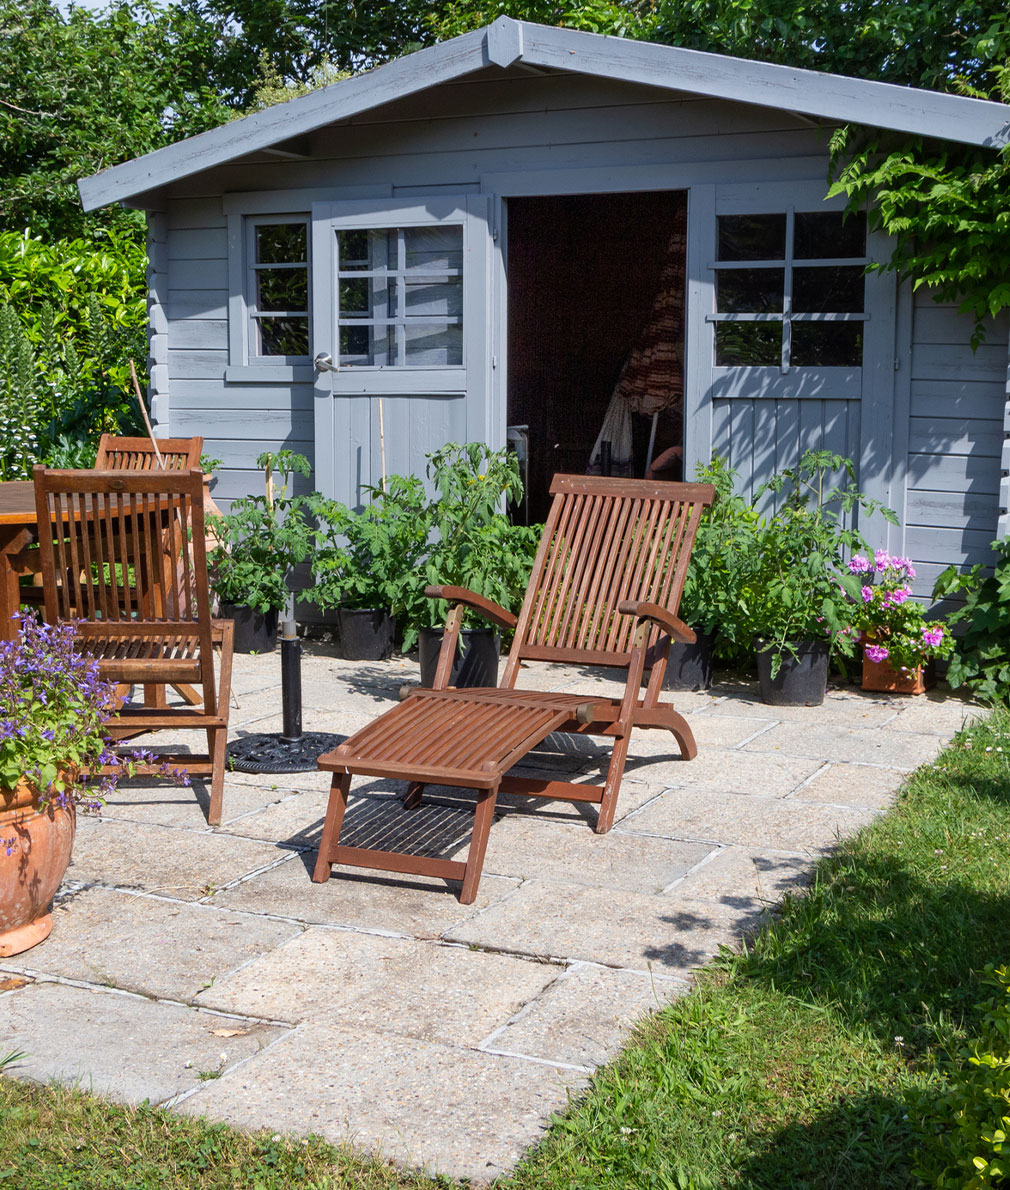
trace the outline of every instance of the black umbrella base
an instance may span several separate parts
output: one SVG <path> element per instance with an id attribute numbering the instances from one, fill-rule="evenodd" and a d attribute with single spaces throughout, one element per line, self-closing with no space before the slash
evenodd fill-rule
<path id="1" fill-rule="evenodd" d="M 313 771 L 317 768 L 318 757 L 340 745 L 348 737 L 332 733 L 308 732 L 295 739 L 286 739 L 280 735 L 263 733 L 250 735 L 229 743 L 227 750 L 228 766 L 232 771 L 251 773 L 289 773 Z"/>

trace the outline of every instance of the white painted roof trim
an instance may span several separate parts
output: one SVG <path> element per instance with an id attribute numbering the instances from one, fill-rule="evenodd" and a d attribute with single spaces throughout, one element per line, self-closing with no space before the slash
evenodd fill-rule
<path id="1" fill-rule="evenodd" d="M 544 26 L 501 17 L 492 24 L 366 72 L 103 171 L 78 183 L 85 210 L 92 210 L 213 167 L 493 64 L 505 68 L 519 61 L 531 66 L 596 75 L 649 86 L 789 110 L 811 116 L 997 148 L 1010 143 L 1010 106 L 946 94 L 620 38 Z"/>

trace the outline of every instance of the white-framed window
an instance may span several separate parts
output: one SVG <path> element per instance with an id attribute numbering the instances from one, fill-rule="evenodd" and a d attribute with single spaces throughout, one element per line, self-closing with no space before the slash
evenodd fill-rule
<path id="1" fill-rule="evenodd" d="M 450 368 L 463 366 L 463 274 L 464 236 L 462 222 L 423 226 L 351 227 L 335 230 L 337 358 L 340 368 Z"/>
<path id="2" fill-rule="evenodd" d="M 716 214 L 715 304 L 714 367 L 775 367 L 784 375 L 797 368 L 860 368 L 863 357 L 864 326 L 869 316 L 866 309 L 867 225 L 863 214 L 845 216 L 842 211 L 805 211 L 789 207 L 781 211 Z"/>
<path id="3" fill-rule="evenodd" d="M 247 196 L 239 196 L 225 205 L 228 222 L 228 332 L 229 350 L 225 378 L 230 381 L 275 382 L 312 380 L 312 223 L 308 210 L 278 211 L 254 206 L 249 211 Z"/>
<path id="4" fill-rule="evenodd" d="M 261 362 L 289 364 L 307 363 L 310 358 L 311 279 L 310 274 L 310 220 L 307 214 L 303 216 L 246 217 L 246 270 L 245 303 L 247 322 L 247 361 L 253 365 Z"/>

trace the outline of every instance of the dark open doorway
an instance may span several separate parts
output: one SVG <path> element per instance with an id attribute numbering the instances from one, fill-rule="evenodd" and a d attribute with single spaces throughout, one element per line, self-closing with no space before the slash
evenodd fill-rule
<path id="1" fill-rule="evenodd" d="M 533 522 L 546 516 L 549 483 L 555 471 L 584 473 L 623 366 L 646 331 L 673 243 L 680 259 L 681 281 L 675 286 L 676 334 L 683 338 L 682 248 L 687 192 L 660 192 L 508 199 L 508 423 L 528 426 L 528 517 Z M 654 456 L 683 443 L 682 401 L 658 414 Z M 635 475 L 643 475 L 653 418 L 632 415 Z M 663 477 L 681 478 L 668 470 Z"/>

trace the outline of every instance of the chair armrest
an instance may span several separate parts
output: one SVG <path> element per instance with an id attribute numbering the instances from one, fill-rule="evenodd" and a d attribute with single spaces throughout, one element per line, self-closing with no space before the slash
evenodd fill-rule
<path id="1" fill-rule="evenodd" d="M 425 594 L 432 598 L 443 599 L 454 604 L 462 604 L 473 609 L 503 629 L 514 629 L 518 619 L 501 606 L 466 588 L 448 585 L 444 586 L 433 585 L 425 587 Z"/>
<path id="2" fill-rule="evenodd" d="M 695 632 L 672 613 L 656 604 L 644 601 L 629 601 L 618 603 L 618 610 L 622 613 L 651 621 L 673 638 L 686 643 L 693 643 L 697 640 Z"/>

